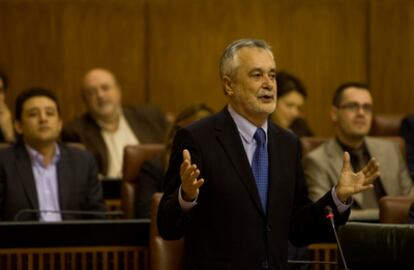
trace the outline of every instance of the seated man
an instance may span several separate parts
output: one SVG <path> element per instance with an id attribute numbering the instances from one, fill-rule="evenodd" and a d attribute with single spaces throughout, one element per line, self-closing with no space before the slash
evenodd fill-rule
<path id="1" fill-rule="evenodd" d="M 400 133 L 400 135 L 404 138 L 406 145 L 406 151 L 407 163 L 408 167 L 411 177 L 414 182 L 414 115 L 411 115 L 404 118 L 401 124 Z"/>
<path id="2" fill-rule="evenodd" d="M 331 139 L 304 157 L 304 169 L 310 198 L 315 201 L 322 197 L 327 191 L 337 184 L 341 170 L 343 151 L 349 151 L 351 158 L 351 163 L 354 171 L 360 170 L 373 157 L 380 163 L 380 176 L 374 183 L 375 189 L 353 196 L 355 201 L 350 219 L 365 220 L 379 220 L 378 199 L 385 195 L 408 195 L 413 194 L 413 185 L 408 173 L 403 157 L 398 145 L 387 140 L 367 136 L 371 126 L 373 104 L 371 95 L 366 85 L 358 83 L 347 83 L 339 86 L 334 95 L 331 111 L 331 118 L 335 126 L 335 138 Z"/>
<path id="3" fill-rule="evenodd" d="M 97 177 L 97 170 L 93 156 L 87 151 L 63 145 L 57 143 L 62 125 L 59 107 L 56 96 L 48 90 L 38 88 L 34 88 L 23 92 L 16 98 L 15 113 L 15 127 L 19 136 L 16 144 L 0 150 L 0 220 L 26 220 L 57 221 L 70 219 L 103 218 L 106 209 L 104 204 L 101 185 Z"/>
<path id="4" fill-rule="evenodd" d="M 5 102 L 5 96 L 7 89 L 8 85 L 7 84 L 7 80 L 6 76 L 2 73 L 0 71 L 0 142 L 13 142 L 15 138 L 14 137 L 14 131 L 11 114 L 9 109 L 6 103 Z"/>
<path id="5" fill-rule="evenodd" d="M 164 137 L 166 125 L 165 117 L 157 108 L 150 106 L 143 106 L 136 108 L 121 106 L 121 89 L 115 77 L 110 71 L 103 69 L 92 69 L 84 76 L 82 95 L 89 111 L 65 126 L 62 136 L 63 140 L 69 142 L 80 142 L 93 152 L 97 161 L 100 174 L 105 177 L 118 178 L 122 176 L 123 149 L 128 144 L 151 143 L 162 143 Z"/>

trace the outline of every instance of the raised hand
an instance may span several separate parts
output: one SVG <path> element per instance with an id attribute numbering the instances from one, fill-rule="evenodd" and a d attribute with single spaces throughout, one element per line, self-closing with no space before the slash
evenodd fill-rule
<path id="1" fill-rule="evenodd" d="M 373 188 L 373 182 L 378 178 L 379 174 L 379 164 L 373 157 L 368 163 L 361 171 L 354 173 L 351 166 L 349 153 L 345 151 L 343 159 L 343 165 L 339 180 L 336 189 L 336 193 L 339 200 L 345 202 L 353 195 Z"/>
<path id="2" fill-rule="evenodd" d="M 186 201 L 194 201 L 198 194 L 200 187 L 204 184 L 204 179 L 197 179 L 201 173 L 197 168 L 196 164 L 191 164 L 191 157 L 190 153 L 187 149 L 183 149 L 183 161 L 180 167 L 181 187 L 183 199 Z"/>

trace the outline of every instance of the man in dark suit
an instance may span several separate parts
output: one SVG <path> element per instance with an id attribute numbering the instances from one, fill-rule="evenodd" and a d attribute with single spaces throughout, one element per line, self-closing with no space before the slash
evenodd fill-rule
<path id="1" fill-rule="evenodd" d="M 15 109 L 15 125 L 19 138 L 16 144 L 0 150 L 0 220 L 26 220 L 57 221 L 71 219 L 104 218 L 105 207 L 103 199 L 101 184 L 97 177 L 97 170 L 93 156 L 87 151 L 57 143 L 62 125 L 57 99 L 53 93 L 44 89 L 34 88 L 23 92 L 17 97 Z M 83 212 L 76 215 L 72 212 Z"/>
<path id="2" fill-rule="evenodd" d="M 275 110 L 276 94 L 275 78 L 276 68 L 271 48 L 263 41 L 251 39 L 236 40 L 226 48 L 221 60 L 220 71 L 224 91 L 228 99 L 228 104 L 221 112 L 206 118 L 178 131 L 175 140 L 168 170 L 165 177 L 164 195 L 159 205 L 158 226 L 160 233 L 165 239 L 177 239 L 183 237 L 185 241 L 184 262 L 184 269 L 250 269 L 287 269 L 287 258 L 288 238 L 294 245 L 302 245 L 317 241 L 332 240 L 332 231 L 324 214 L 325 206 L 331 206 L 336 216 L 336 225 L 344 224 L 349 214 L 349 206 L 352 194 L 372 188 L 371 182 L 377 175 L 377 163 L 373 160 L 364 168 L 364 172 L 354 173 L 350 170 L 349 155 L 344 153 L 344 167 L 339 183 L 318 202 L 312 203 L 308 198 L 301 164 L 300 145 L 297 137 L 268 121 L 268 116 Z"/>
<path id="3" fill-rule="evenodd" d="M 65 125 L 62 135 L 62 140 L 68 142 L 82 142 L 94 155 L 98 164 L 99 172 L 103 177 L 117 178 L 122 176 L 121 172 L 122 168 L 124 146 L 129 144 L 150 143 L 162 143 L 164 138 L 166 126 L 165 117 L 156 106 L 145 105 L 137 107 L 122 106 L 122 93 L 121 88 L 113 73 L 108 70 L 100 68 L 96 68 L 87 72 L 83 80 L 82 95 L 84 101 L 87 106 L 88 112 Z"/>

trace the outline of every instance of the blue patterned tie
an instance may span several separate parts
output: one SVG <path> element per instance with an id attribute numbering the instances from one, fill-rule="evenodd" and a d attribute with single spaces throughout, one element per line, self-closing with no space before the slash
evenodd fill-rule
<path id="1" fill-rule="evenodd" d="M 254 134 L 254 138 L 257 144 L 256 149 L 253 156 L 252 164 L 252 168 L 253 174 L 255 178 L 257 187 L 259 192 L 260 198 L 264 212 L 266 213 L 268 185 L 268 154 L 266 146 L 266 136 L 265 132 L 262 128 L 258 128 Z"/>

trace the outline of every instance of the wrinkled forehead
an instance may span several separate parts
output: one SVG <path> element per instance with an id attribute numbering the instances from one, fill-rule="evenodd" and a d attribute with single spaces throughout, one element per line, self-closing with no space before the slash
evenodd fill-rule
<path id="1" fill-rule="evenodd" d="M 248 68 L 262 68 L 266 69 L 275 70 L 276 66 L 273 54 L 270 50 L 261 48 L 253 47 L 245 47 L 238 50 L 234 56 L 233 61 L 233 67 L 236 68 L 242 65 Z"/>

